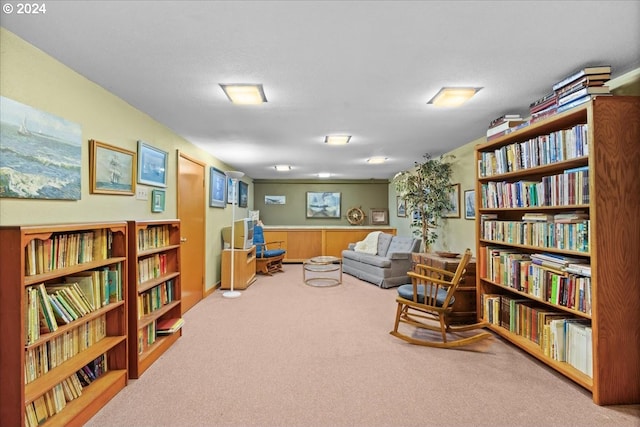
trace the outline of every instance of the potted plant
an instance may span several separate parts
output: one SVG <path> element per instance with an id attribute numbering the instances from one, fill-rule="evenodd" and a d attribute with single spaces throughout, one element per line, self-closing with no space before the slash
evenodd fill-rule
<path id="1" fill-rule="evenodd" d="M 436 230 L 443 215 L 452 208 L 450 198 L 452 169 L 450 161 L 455 156 L 449 155 L 433 159 L 428 153 L 423 156 L 424 160 L 420 162 L 415 162 L 415 169 L 399 172 L 393 180 L 397 194 L 406 200 L 408 210 L 412 216 L 411 226 L 415 235 L 421 237 L 425 252 L 428 252 L 431 245 L 437 241 L 437 235 Z"/>

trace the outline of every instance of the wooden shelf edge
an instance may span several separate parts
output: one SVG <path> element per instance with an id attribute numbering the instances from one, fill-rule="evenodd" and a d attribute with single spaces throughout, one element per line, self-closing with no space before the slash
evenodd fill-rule
<path id="1" fill-rule="evenodd" d="M 138 285 L 137 292 L 139 294 L 143 293 L 156 286 L 176 277 L 180 275 L 180 272 L 172 272 L 146 281 Z"/>
<path id="2" fill-rule="evenodd" d="M 183 330 L 179 330 L 174 333 L 169 335 L 159 336 L 153 344 L 146 350 L 142 354 L 138 354 L 138 364 L 136 372 L 130 369 L 130 378 L 135 379 L 139 378 L 154 362 L 178 340 L 181 336 Z"/>
<path id="3" fill-rule="evenodd" d="M 137 330 L 138 330 L 146 326 L 166 313 L 170 311 L 175 307 L 181 304 L 181 300 L 174 300 L 157 309 L 150 313 L 145 315 L 138 320 L 137 325 Z"/>
<path id="4" fill-rule="evenodd" d="M 25 395 L 24 399 L 25 405 L 33 401 L 59 383 L 73 374 L 86 365 L 122 342 L 126 341 L 126 336 L 106 337 L 85 350 L 79 353 L 48 372 L 48 373 L 25 385 Z"/>
<path id="5" fill-rule="evenodd" d="M 59 413 L 48 418 L 42 427 L 67 426 L 82 426 L 93 416 L 110 400 L 127 385 L 127 370 L 114 370 L 105 373 L 88 386 L 83 388 L 81 396 L 66 404 L 65 408 Z"/>
<path id="6" fill-rule="evenodd" d="M 489 325 L 488 328 L 510 342 L 523 350 L 543 363 L 549 366 L 562 374 L 586 389 L 593 392 L 593 379 L 587 375 L 581 372 L 567 363 L 554 360 L 544 355 L 537 344 L 524 337 L 514 334 L 502 327 L 495 325 Z"/>
<path id="7" fill-rule="evenodd" d="M 42 283 L 43 282 L 85 271 L 107 266 L 126 261 L 127 257 L 112 257 L 105 259 L 92 261 L 58 269 L 52 270 L 46 273 L 27 276 L 24 277 L 24 286 Z"/>

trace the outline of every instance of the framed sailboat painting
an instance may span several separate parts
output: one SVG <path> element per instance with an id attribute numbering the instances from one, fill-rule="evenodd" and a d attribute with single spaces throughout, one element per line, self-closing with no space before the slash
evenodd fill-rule
<path id="1" fill-rule="evenodd" d="M 135 193 L 135 187 L 136 153 L 125 149 L 94 140 L 90 140 L 90 193 L 97 194 L 132 195 Z"/>
<path id="2" fill-rule="evenodd" d="M 48 199 L 57 200 L 81 200 L 81 125 L 5 97 L 0 96 L 0 198 Z"/>

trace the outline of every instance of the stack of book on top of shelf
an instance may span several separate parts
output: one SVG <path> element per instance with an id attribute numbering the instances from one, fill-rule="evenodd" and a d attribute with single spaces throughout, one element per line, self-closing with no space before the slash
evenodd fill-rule
<path id="1" fill-rule="evenodd" d="M 494 139 L 527 125 L 529 123 L 519 114 L 504 114 L 490 122 L 486 135 L 488 140 Z"/>
<path id="2" fill-rule="evenodd" d="M 556 114 L 558 105 L 558 94 L 554 91 L 546 95 L 530 104 L 529 108 L 530 114 L 530 122 L 532 123 L 550 116 Z"/>
<path id="3" fill-rule="evenodd" d="M 611 66 L 607 65 L 585 67 L 575 72 L 553 85 L 554 92 L 557 96 L 557 113 L 562 112 L 588 101 L 595 95 L 611 95 L 609 87 L 604 84 L 611 78 Z"/>

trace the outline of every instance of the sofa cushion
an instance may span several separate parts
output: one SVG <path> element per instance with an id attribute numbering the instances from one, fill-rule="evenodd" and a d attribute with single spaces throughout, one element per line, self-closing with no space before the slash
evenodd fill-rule
<path id="1" fill-rule="evenodd" d="M 378 246 L 377 255 L 382 256 L 386 256 L 389 247 L 391 243 L 392 239 L 397 237 L 387 233 L 380 233 L 379 237 L 378 238 Z"/>
<path id="2" fill-rule="evenodd" d="M 414 246 L 416 239 L 412 237 L 394 236 L 391 240 L 390 244 L 386 253 L 388 255 L 395 252 L 411 252 L 414 250 Z"/>
<path id="3" fill-rule="evenodd" d="M 391 267 L 391 260 L 385 257 L 374 255 L 353 251 L 342 251 L 343 258 L 349 259 L 377 267 L 386 268 Z"/>

